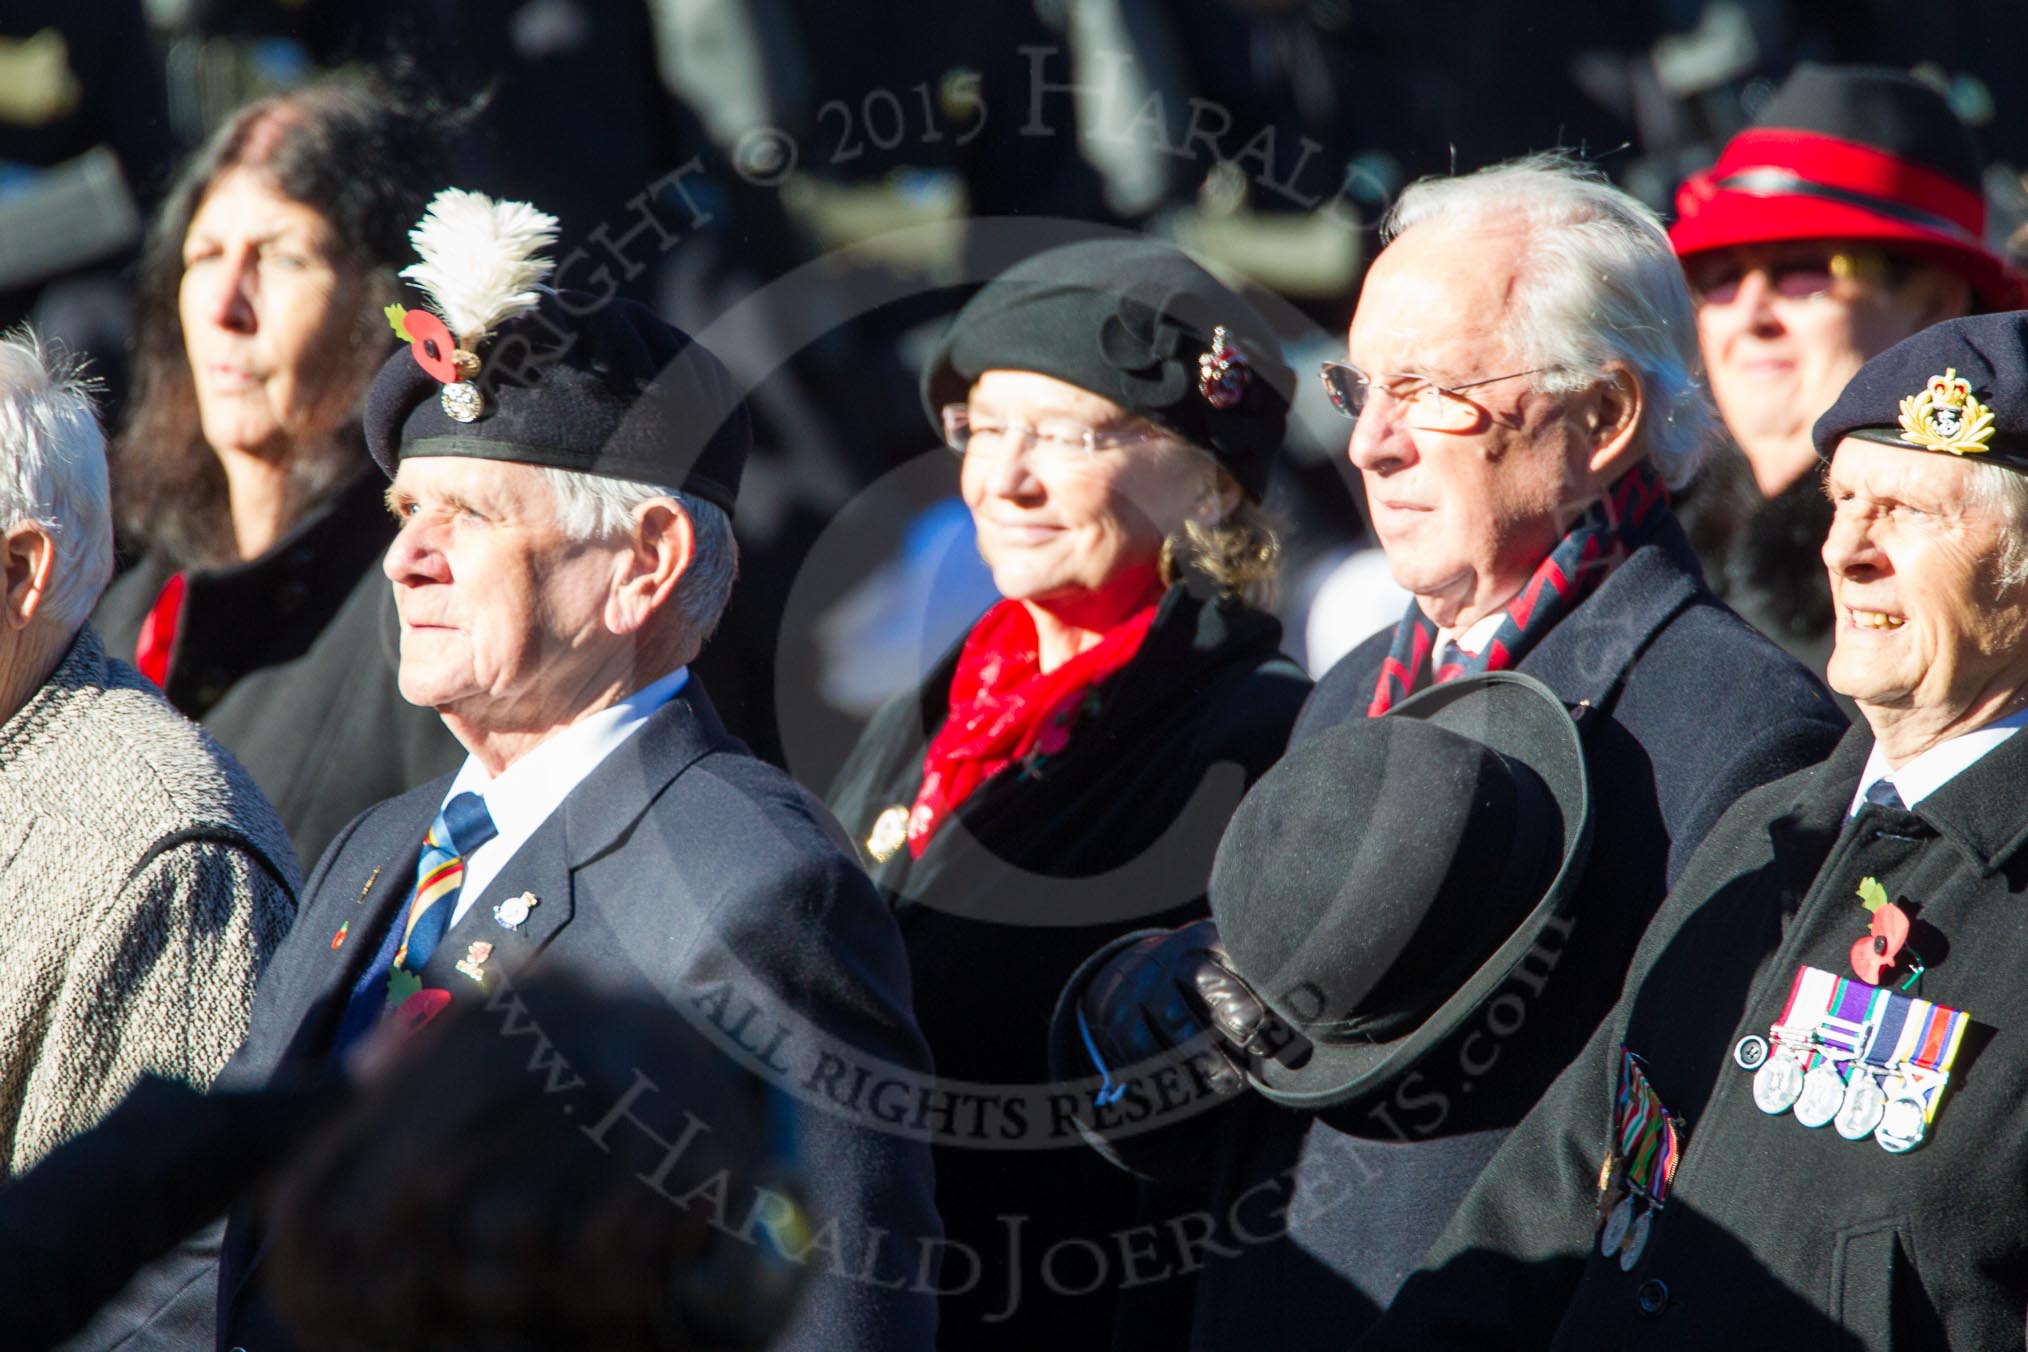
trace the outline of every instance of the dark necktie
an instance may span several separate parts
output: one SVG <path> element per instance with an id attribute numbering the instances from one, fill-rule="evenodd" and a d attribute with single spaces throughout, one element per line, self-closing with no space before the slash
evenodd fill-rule
<path id="1" fill-rule="evenodd" d="M 1895 786 L 1888 778 L 1882 777 L 1873 781 L 1867 788 L 1863 796 L 1866 802 L 1878 806 L 1906 812 L 1907 807 Z"/>

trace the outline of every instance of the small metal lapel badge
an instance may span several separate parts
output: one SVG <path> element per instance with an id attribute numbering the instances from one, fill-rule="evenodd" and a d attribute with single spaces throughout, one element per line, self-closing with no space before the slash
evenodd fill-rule
<path id="1" fill-rule="evenodd" d="M 341 925 L 332 938 L 330 946 L 333 951 L 340 949 L 349 937 L 349 919 Z M 370 873 L 355 904 L 362 904 L 381 872 L 381 866 L 376 866 Z"/>
<path id="2" fill-rule="evenodd" d="M 498 925 L 509 930 L 518 930 L 528 919 L 533 908 L 540 904 L 539 899 L 531 892 L 524 891 L 516 897 L 510 898 L 493 907 L 493 915 Z"/>
<path id="3" fill-rule="evenodd" d="M 483 987 L 485 976 L 483 966 L 493 953 L 493 944 L 485 941 L 474 941 L 468 947 L 466 956 L 455 964 L 455 970 L 469 978 Z"/>

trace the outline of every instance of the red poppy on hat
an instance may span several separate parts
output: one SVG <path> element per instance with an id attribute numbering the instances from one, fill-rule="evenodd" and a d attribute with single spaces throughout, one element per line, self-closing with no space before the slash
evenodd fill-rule
<path id="1" fill-rule="evenodd" d="M 1711 170 L 1691 176 L 1678 191 L 1671 241 L 1680 258 L 1727 247 L 1805 240 L 1855 240 L 1888 246 L 1892 252 L 1948 268 L 1965 277 L 1986 308 L 2011 309 L 2028 303 L 2028 283 L 1983 243 L 1986 209 L 1969 134 L 1936 92 L 1897 72 L 1802 66 L 1769 106 L 1764 123 L 1734 137 Z"/>

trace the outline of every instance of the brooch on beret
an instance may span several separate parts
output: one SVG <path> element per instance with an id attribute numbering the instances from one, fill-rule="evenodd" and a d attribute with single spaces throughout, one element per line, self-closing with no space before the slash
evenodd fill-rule
<path id="1" fill-rule="evenodd" d="M 464 423 L 476 422 L 486 411 L 486 398 L 475 381 L 483 365 L 476 349 L 503 321 L 534 309 L 553 262 L 540 253 L 557 240 L 558 220 L 524 202 L 495 200 L 481 194 L 453 188 L 439 191 L 410 237 L 421 260 L 401 272 L 428 296 L 431 309 L 406 309 L 392 304 L 384 310 L 396 334 L 409 344 L 419 366 L 445 386 L 439 400 L 447 416 Z"/>
<path id="2" fill-rule="evenodd" d="M 1925 448 L 1959 455 L 1986 451 L 1994 430 L 1994 413 L 1973 396 L 1970 384 L 1949 367 L 1944 374 L 1931 378 L 1924 392 L 1901 399 L 1899 419 L 1903 440 Z"/>
<path id="3" fill-rule="evenodd" d="M 1214 327 L 1209 350 L 1199 356 L 1198 392 L 1215 409 L 1224 410 L 1237 405 L 1242 399 L 1251 375 L 1250 368 L 1242 351 L 1232 342 L 1228 329 L 1223 325 Z"/>

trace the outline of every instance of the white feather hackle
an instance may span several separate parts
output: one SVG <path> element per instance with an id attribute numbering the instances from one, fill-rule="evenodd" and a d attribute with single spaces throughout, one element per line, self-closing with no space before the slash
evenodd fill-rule
<path id="1" fill-rule="evenodd" d="M 540 253 L 557 240 L 558 220 L 523 201 L 497 201 L 479 193 L 449 187 L 437 193 L 410 238 L 422 261 L 403 269 L 401 275 L 420 286 L 461 347 L 469 350 L 504 320 L 533 309 L 538 304 L 538 288 L 548 276 L 554 262 Z"/>

